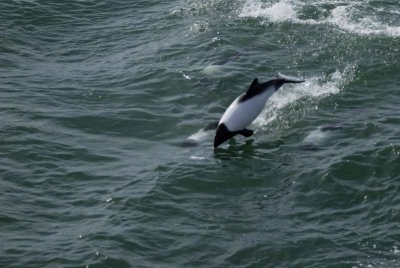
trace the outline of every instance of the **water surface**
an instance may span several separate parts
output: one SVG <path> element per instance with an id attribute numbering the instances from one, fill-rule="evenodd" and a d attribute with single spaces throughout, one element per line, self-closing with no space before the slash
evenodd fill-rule
<path id="1" fill-rule="evenodd" d="M 85 1 L 68 2 L 13 0 L 0 2 L 0 189 L 0 267 L 346 267 L 400 267 L 400 196 L 400 92 L 400 4 L 396 1 L 357 0 L 353 1 L 267 0 Z M 182 142 L 209 123 L 218 120 L 228 105 L 258 77 L 260 81 L 271 79 L 277 71 L 306 79 L 304 84 L 286 85 L 270 99 L 261 115 L 252 125 L 256 135 L 248 139 L 238 137 L 213 151 L 213 132 L 202 136 L 199 147 L 182 147 Z"/>

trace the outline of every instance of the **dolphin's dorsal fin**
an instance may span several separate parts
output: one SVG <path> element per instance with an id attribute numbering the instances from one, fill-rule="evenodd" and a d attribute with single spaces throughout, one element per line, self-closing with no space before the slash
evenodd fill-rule
<path id="1" fill-rule="evenodd" d="M 248 92 L 255 89 L 255 88 L 259 83 L 258 82 L 258 78 L 255 78 L 251 84 L 247 92 Z"/>
<path id="2" fill-rule="evenodd" d="M 256 94 L 257 86 L 259 85 L 258 80 L 258 78 L 255 78 L 252 82 L 249 88 L 246 92 L 247 97 L 248 97 L 252 96 Z"/>
<path id="3" fill-rule="evenodd" d="M 250 86 L 246 92 L 246 93 L 242 95 L 239 101 L 242 102 L 246 100 L 259 93 L 259 87 L 258 78 L 255 78 L 252 82 Z"/>

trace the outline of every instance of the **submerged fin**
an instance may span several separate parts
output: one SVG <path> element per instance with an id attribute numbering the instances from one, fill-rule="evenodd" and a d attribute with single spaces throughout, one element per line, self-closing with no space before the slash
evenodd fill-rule
<path id="1" fill-rule="evenodd" d="M 254 133 L 254 131 L 253 130 L 245 129 L 241 131 L 238 133 L 245 137 L 249 137 L 253 135 Z"/>

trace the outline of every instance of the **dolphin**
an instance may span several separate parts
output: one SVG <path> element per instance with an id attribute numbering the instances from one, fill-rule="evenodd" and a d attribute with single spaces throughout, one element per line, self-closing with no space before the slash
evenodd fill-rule
<path id="1" fill-rule="evenodd" d="M 238 134 L 247 137 L 253 136 L 254 131 L 247 128 L 257 117 L 263 109 L 268 99 L 285 83 L 301 83 L 306 81 L 304 80 L 292 78 L 277 72 L 276 78 L 263 83 L 259 83 L 257 78 L 254 79 L 247 91 L 242 94 L 233 101 L 224 113 L 219 121 L 214 140 L 214 148 L 216 148 L 223 143 Z"/>

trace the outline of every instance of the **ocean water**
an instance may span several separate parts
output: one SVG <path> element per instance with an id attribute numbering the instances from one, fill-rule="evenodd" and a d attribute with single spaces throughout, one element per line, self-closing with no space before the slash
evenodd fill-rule
<path id="1" fill-rule="evenodd" d="M 400 267 L 400 2 L 396 0 L 320 0 L 216 0 L 88 1 L 10 0 L 0 4 L 0 267 L 276 267 Z M 250 127 L 256 134 L 250 138 L 236 137 L 216 150 L 212 147 L 214 131 L 200 131 L 204 126 L 219 119 L 229 104 L 248 87 L 254 78 L 264 81 L 273 78 L 276 72 L 306 79 L 304 84 L 285 85 L 268 102 L 263 112 Z M 198 146 L 183 146 L 188 136 L 199 140 Z"/>

